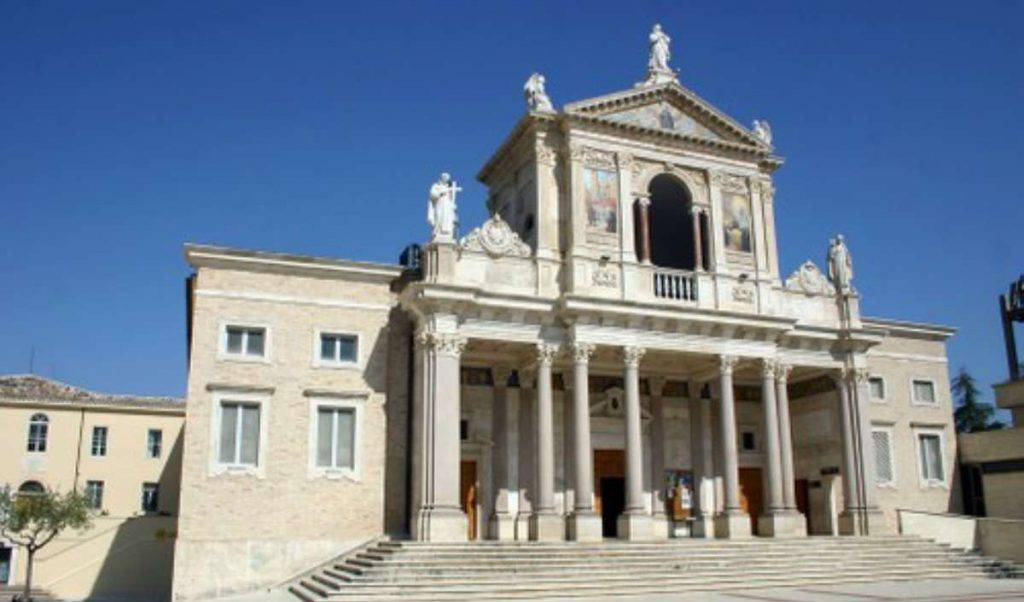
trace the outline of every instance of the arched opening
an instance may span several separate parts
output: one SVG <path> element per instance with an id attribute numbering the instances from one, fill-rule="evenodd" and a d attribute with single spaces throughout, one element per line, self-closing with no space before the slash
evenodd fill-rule
<path id="1" fill-rule="evenodd" d="M 18 490 L 19 495 L 29 495 L 46 493 L 43 485 L 37 481 L 31 480 L 22 483 Z"/>
<path id="2" fill-rule="evenodd" d="M 648 189 L 650 200 L 648 219 L 651 263 L 657 266 L 691 271 L 696 269 L 694 220 L 691 213 L 692 197 L 686 186 L 676 178 L 667 174 L 660 174 L 651 180 Z M 638 236 L 637 248 L 639 254 L 643 242 Z"/>

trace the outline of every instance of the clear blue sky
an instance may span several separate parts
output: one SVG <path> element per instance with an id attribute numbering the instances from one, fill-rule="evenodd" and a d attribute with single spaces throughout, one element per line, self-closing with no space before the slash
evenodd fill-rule
<path id="1" fill-rule="evenodd" d="M 425 237 L 425 189 L 444 168 L 466 187 L 461 220 L 468 227 L 485 219 L 485 190 L 472 177 L 524 110 L 520 86 L 533 69 L 545 72 L 556 105 L 630 87 L 645 72 L 647 32 L 656 20 L 673 36 L 673 58 L 685 84 L 744 123 L 766 117 L 773 125 L 778 152 L 788 160 L 776 176 L 780 250 L 786 274 L 808 257 L 821 264 L 828 238 L 840 231 L 849 238 L 865 314 L 954 325 L 961 330 L 950 346 L 951 368 L 966 365 L 986 386 L 1007 376 L 995 298 L 1024 267 L 1021 250 L 1024 66 L 1022 2 L 672 2 L 174 2 L 0 2 L 0 373 L 26 373 L 33 346 L 37 372 L 97 391 L 182 395 L 185 380 L 184 241 L 392 262 L 405 244 Z"/>

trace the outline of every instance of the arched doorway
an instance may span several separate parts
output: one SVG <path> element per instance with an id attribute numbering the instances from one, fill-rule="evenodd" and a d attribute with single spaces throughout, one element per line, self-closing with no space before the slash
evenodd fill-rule
<path id="1" fill-rule="evenodd" d="M 648 215 L 650 250 L 650 262 L 656 266 L 691 271 L 696 269 L 694 220 L 691 213 L 692 197 L 686 186 L 675 177 L 667 174 L 660 174 L 651 180 L 648 189 L 650 200 Z M 642 255 L 642 232 L 637 232 L 637 253 Z"/>

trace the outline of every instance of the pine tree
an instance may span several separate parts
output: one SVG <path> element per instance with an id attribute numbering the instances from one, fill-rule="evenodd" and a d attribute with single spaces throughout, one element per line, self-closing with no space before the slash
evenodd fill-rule
<path id="1" fill-rule="evenodd" d="M 995 409 L 992 405 L 980 402 L 980 391 L 974 378 L 962 367 L 953 381 L 952 388 L 956 401 L 957 406 L 954 415 L 957 431 L 963 433 L 976 432 L 1004 428 L 1004 423 L 994 420 Z"/>

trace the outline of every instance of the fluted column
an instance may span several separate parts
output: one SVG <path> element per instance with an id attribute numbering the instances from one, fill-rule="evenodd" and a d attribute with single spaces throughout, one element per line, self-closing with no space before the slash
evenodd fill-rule
<path id="1" fill-rule="evenodd" d="M 723 479 L 724 483 L 724 510 L 716 519 L 716 535 L 725 538 L 748 537 L 752 534 L 749 516 L 742 509 L 740 499 L 738 461 L 738 450 L 733 380 L 733 371 L 737 361 L 734 356 L 723 355 L 719 357 L 720 403 L 720 419 Z"/>
<path id="2" fill-rule="evenodd" d="M 460 475 L 460 358 L 467 340 L 457 333 L 428 331 L 421 331 L 417 338 L 416 358 L 418 379 L 415 385 L 413 448 L 414 456 L 414 499 L 418 505 L 412 527 L 414 539 L 426 541 L 466 541 L 468 537 L 468 524 L 460 503 L 459 481 L 451 475 Z"/>
<path id="3" fill-rule="evenodd" d="M 665 378 L 660 376 L 651 376 L 647 378 L 650 393 L 649 398 L 649 404 L 651 417 L 650 424 L 650 472 L 652 516 L 653 522 L 652 536 L 660 539 L 669 537 L 669 520 L 666 514 L 665 485 L 665 424 L 663 391 L 665 383 Z"/>
<path id="4" fill-rule="evenodd" d="M 569 534 L 571 539 L 578 541 L 600 541 L 602 537 L 601 517 L 595 513 L 593 504 L 594 476 L 590 421 L 589 384 L 589 361 L 594 352 L 594 345 L 583 343 L 575 343 L 571 349 L 573 360 L 573 420 L 572 425 L 574 442 L 575 490 L 574 511 L 569 520 Z"/>
<path id="5" fill-rule="evenodd" d="M 640 347 L 630 346 L 623 349 L 625 394 L 625 440 L 626 462 L 626 499 L 625 510 L 618 520 L 618 532 L 620 538 L 635 540 L 649 539 L 651 535 L 651 520 L 645 509 L 643 493 L 643 464 L 642 431 L 639 385 L 639 364 L 646 350 Z"/>
<path id="6" fill-rule="evenodd" d="M 695 271 L 703 270 L 703 260 L 702 237 L 700 223 L 700 216 L 702 212 L 702 207 L 695 205 L 690 206 L 693 222 L 693 232 L 695 267 Z"/>
<path id="7" fill-rule="evenodd" d="M 515 537 L 513 517 L 509 514 L 509 496 L 511 487 L 509 466 L 511 459 L 510 438 L 511 425 L 509 418 L 508 381 L 512 371 L 510 367 L 498 366 L 492 369 L 493 380 L 492 431 L 493 446 L 492 451 L 492 484 L 491 493 L 494 498 L 493 511 L 489 518 L 490 538 L 498 540 L 511 540 Z"/>
<path id="8" fill-rule="evenodd" d="M 641 253 L 640 262 L 647 264 L 651 263 L 651 243 L 650 224 L 649 209 L 651 202 L 649 195 L 642 195 L 637 200 L 640 217 L 640 249 Z"/>
<path id="9" fill-rule="evenodd" d="M 554 501 L 554 438 L 553 419 L 552 365 L 559 348 L 556 345 L 541 343 L 537 345 L 537 393 L 536 416 L 536 470 L 537 495 L 530 521 L 530 538 L 534 540 L 563 539 L 564 528 L 561 516 L 556 511 Z"/>
<path id="10" fill-rule="evenodd" d="M 776 372 L 776 397 L 779 410 L 778 416 L 780 439 L 780 452 L 782 464 L 783 493 L 784 505 L 787 510 L 793 511 L 797 510 L 795 491 L 795 475 L 793 451 L 793 444 L 788 393 L 788 377 L 792 369 L 790 365 L 780 364 Z"/>
<path id="11" fill-rule="evenodd" d="M 762 397 L 765 451 L 767 510 L 770 514 L 784 510 L 783 489 L 781 469 L 780 440 L 778 426 L 778 409 L 776 399 L 776 367 L 773 361 L 765 360 L 762 365 Z"/>

